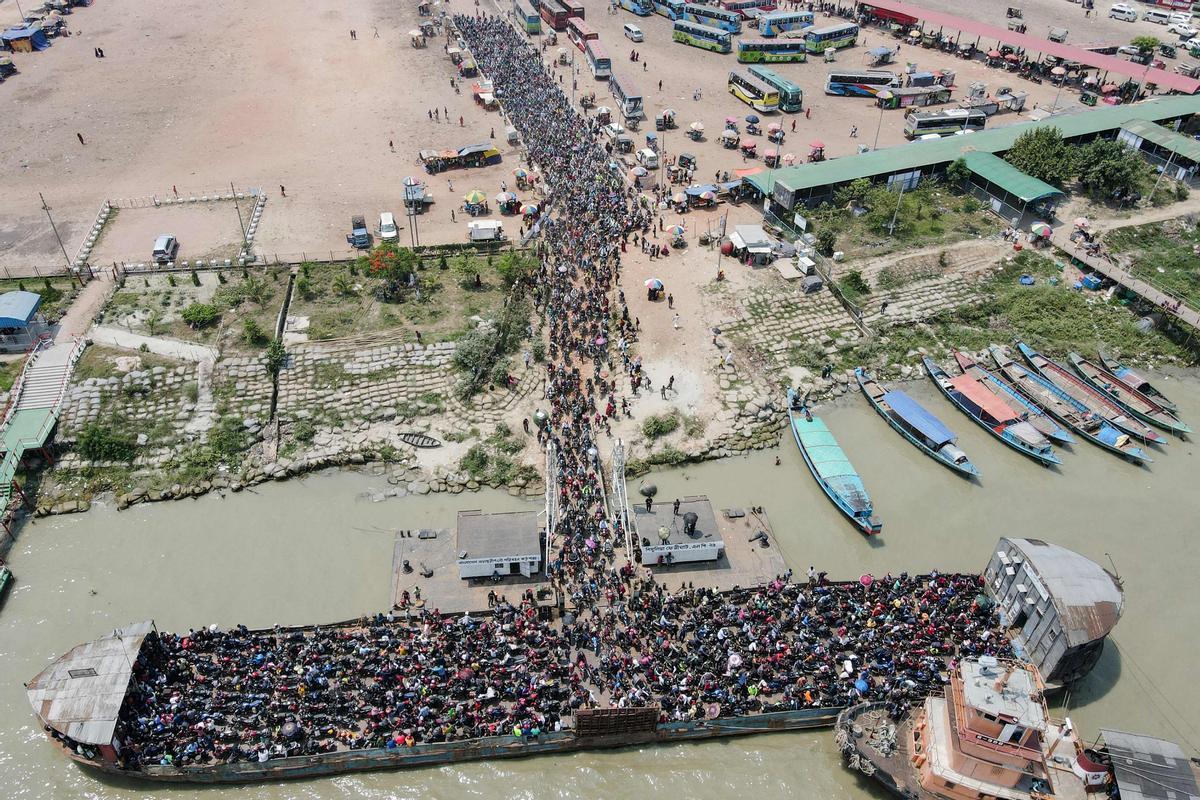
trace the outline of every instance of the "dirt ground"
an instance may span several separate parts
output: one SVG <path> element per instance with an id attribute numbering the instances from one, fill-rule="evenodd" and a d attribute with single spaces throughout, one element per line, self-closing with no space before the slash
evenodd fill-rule
<path id="1" fill-rule="evenodd" d="M 218 259 L 236 259 L 242 241 L 237 210 L 232 201 L 212 201 L 186 205 L 120 209 L 114 218 L 108 222 L 91 255 L 92 265 L 103 266 L 112 262 L 147 263 L 151 261 L 154 242 L 159 234 L 173 234 L 180 244 L 176 262 Z M 248 200 L 240 205 L 243 217 L 248 223 L 254 200 Z"/>
<path id="2" fill-rule="evenodd" d="M 503 164 L 429 177 L 436 204 L 417 222 L 422 243 L 464 240 L 465 222 L 450 219 L 465 192 L 478 187 L 493 197 L 518 165 L 517 153 L 502 142 L 505 123 L 500 112 L 485 112 L 472 102 L 468 84 L 460 96 L 449 87 L 454 68 L 435 39 L 427 49 L 413 49 L 407 33 L 419 21 L 414 4 L 369 0 L 351 5 L 325 0 L 295 4 L 284 0 L 187 2 L 187 14 L 178 5 L 106 0 L 67 17 L 73 34 L 40 53 L 13 55 L 20 73 L 0 85 L 0 102 L 21 112 L 0 116 L 0 159 L 7 189 L 0 198 L 0 265 L 16 271 L 58 265 L 61 255 L 36 193 L 44 191 L 68 250 L 74 253 L 104 199 L 179 192 L 203 194 L 232 180 L 241 187 L 264 187 L 271 196 L 255 241 L 257 251 L 282 258 L 346 250 L 344 237 L 351 214 L 364 214 L 373 225 L 379 210 L 400 211 L 399 188 L 405 175 L 423 175 L 416 154 L 422 148 L 456 147 L 487 140 L 494 129 L 504 156 Z M 639 79 L 651 115 L 668 106 L 678 109 L 682 128 L 697 118 L 707 125 L 709 141 L 697 144 L 672 131 L 664 139 L 667 153 L 690 150 L 699 156 L 698 177 L 750 166 L 715 142 L 723 118 L 750 112 L 726 92 L 726 76 L 736 59 L 671 42 L 669 21 L 657 15 L 636 20 L 626 11 L 611 15 L 593 0 L 587 15 L 624 73 L 632 70 L 621 25 L 633 20 L 645 30 Z M 813 138 L 824 140 L 829 156 L 845 155 L 872 141 L 881 115 L 868 100 L 826 97 L 821 90 L 829 66 L 817 63 L 778 65 L 778 71 L 802 86 L 811 115 L 778 115 L 788 129 L 784 150 L 804 157 Z M 1068 26 L 1071 42 L 1127 40 L 1141 32 L 1168 38 L 1163 26 L 1084 17 L 1079 6 L 1064 0 L 1022 1 L 1031 32 L 1043 34 L 1049 24 Z M 913 55 L 921 69 L 954 68 L 960 88 L 982 79 L 993 89 L 1012 84 L 1030 93 L 1030 105 L 1052 103 L 1054 92 L 948 55 L 903 47 L 902 59 Z M 883 43 L 882 35 L 873 31 L 837 58 L 839 66 L 860 66 L 867 47 Z M 902 144 L 900 111 L 884 114 L 879 146 Z M 194 258 L 222 248 L 228 228 L 213 238 L 182 241 Z M 593 81 L 579 57 L 579 89 L 607 96 L 602 82 Z M 972 16 L 1003 26 L 1004 5 L 972 9 Z M 16 21 L 15 3 L 2 0 L 0 22 Z M 960 2 L 926 0 L 927 5 L 962 14 Z M 434 9 L 475 10 L 466 0 L 448 0 Z M 131 254 L 141 253 L 141 233 L 129 228 Z M 435 103 L 449 113 L 436 122 L 427 116 Z M 989 124 L 1009 124 L 1022 118 L 1006 114 Z M 508 13 L 508 4 L 482 0 L 483 4 Z M 103 47 L 106 58 L 94 58 L 94 47 Z"/>

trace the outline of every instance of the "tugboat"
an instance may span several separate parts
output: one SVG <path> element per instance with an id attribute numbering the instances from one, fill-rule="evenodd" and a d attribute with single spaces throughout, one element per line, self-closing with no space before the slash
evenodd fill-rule
<path id="1" fill-rule="evenodd" d="M 1126 798 L 1171 797 L 1189 800 L 1200 797 L 1198 765 L 1179 746 L 1168 741 L 1112 730 L 1101 730 L 1101 737 L 1091 746 L 1080 738 L 1070 722 L 1051 719 L 1044 698 L 1044 685 L 1035 666 L 1020 661 L 1003 662 L 989 656 L 965 660 L 947 675 L 944 692 L 927 696 L 922 705 L 906 710 L 881 702 L 866 702 L 841 711 L 836 726 L 837 743 L 849 766 L 877 780 L 892 793 L 910 800 L 1083 800 L 1091 796 L 1121 798 L 1123 787 Z"/>

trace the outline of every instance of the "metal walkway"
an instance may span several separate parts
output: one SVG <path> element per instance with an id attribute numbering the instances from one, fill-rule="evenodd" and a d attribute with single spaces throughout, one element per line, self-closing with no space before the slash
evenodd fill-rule
<path id="1" fill-rule="evenodd" d="M 73 342 L 56 345 L 50 339 L 39 342 L 28 355 L 20 376 L 14 384 L 0 426 L 0 452 L 4 453 L 0 466 L 0 512 L 6 516 L 14 494 L 18 490 L 14 478 L 26 451 L 43 447 L 54 428 L 60 414 L 71 374 L 86 345 L 84 340 L 80 339 Z"/>

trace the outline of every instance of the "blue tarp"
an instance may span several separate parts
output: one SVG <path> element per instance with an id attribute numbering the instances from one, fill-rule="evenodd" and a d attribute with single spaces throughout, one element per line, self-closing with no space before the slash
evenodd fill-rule
<path id="1" fill-rule="evenodd" d="M 0 35 L 0 39 L 6 42 L 10 42 L 19 40 L 30 39 L 33 49 L 40 51 L 48 48 L 50 44 L 44 32 L 41 28 L 33 28 L 26 26 L 15 26 L 7 29 Z"/>
<path id="2" fill-rule="evenodd" d="M 41 298 L 39 294 L 26 291 L 12 291 L 0 295 L 0 328 L 25 328 L 36 313 L 41 304 Z"/>
<path id="3" fill-rule="evenodd" d="M 883 399 L 900 418 L 909 426 L 920 433 L 931 442 L 932 448 L 936 450 L 945 444 L 955 441 L 956 435 L 947 428 L 935 417 L 918 403 L 902 391 L 894 390 L 884 394 Z"/>
<path id="4" fill-rule="evenodd" d="M 686 194 L 693 197 L 697 197 L 705 191 L 711 191 L 715 193 L 719 190 L 716 185 L 708 184 L 702 184 L 688 187 L 684 190 Z"/>
<path id="5" fill-rule="evenodd" d="M 879 58 L 880 57 L 890 57 L 892 53 L 891 49 L 886 47 L 876 47 L 868 50 L 868 54 L 873 57 Z"/>

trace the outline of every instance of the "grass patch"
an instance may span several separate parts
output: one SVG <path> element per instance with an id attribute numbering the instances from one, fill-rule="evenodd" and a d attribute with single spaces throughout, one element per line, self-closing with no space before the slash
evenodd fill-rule
<path id="1" fill-rule="evenodd" d="M 1166 222 L 1118 229 L 1104 236 L 1104 240 L 1111 251 L 1129 255 L 1131 259 L 1131 272 L 1136 276 L 1183 300 L 1194 309 L 1200 307 L 1200 258 L 1193 249 L 1200 245 L 1200 228 L 1186 225 L 1181 219 Z"/>
<path id="2" fill-rule="evenodd" d="M 649 439 L 654 440 L 669 435 L 680 427 L 681 422 L 680 413 L 673 411 L 667 414 L 648 416 L 641 425 L 643 435 Z"/>

